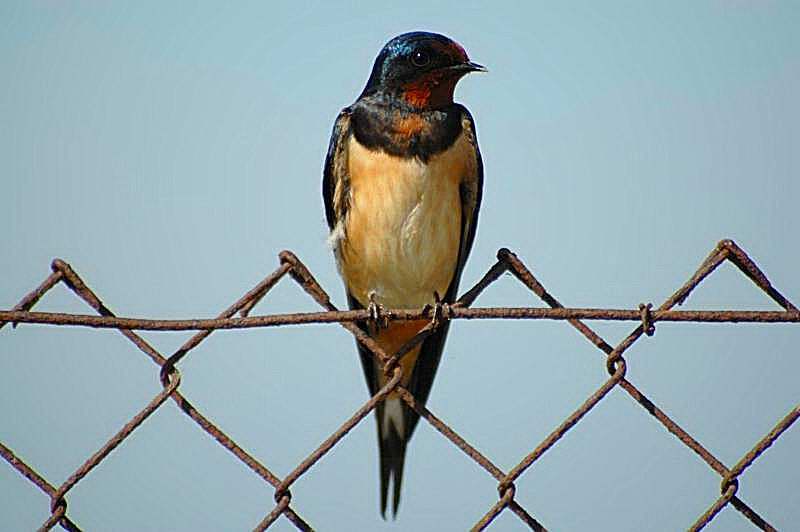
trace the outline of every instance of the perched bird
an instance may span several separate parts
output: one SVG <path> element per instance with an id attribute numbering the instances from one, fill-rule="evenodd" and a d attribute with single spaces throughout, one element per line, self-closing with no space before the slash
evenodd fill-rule
<path id="1" fill-rule="evenodd" d="M 465 107 L 452 101 L 456 84 L 465 74 L 487 69 L 470 61 L 463 47 L 443 35 L 425 32 L 410 32 L 391 39 L 378 54 L 364 90 L 353 104 L 341 111 L 335 122 L 324 167 L 323 194 L 331 243 L 351 309 L 369 308 L 376 316 L 381 308 L 416 308 L 455 300 L 464 265 L 473 243 L 482 192 L 483 170 L 473 118 Z M 394 391 L 376 409 L 380 462 L 381 514 L 385 516 L 390 478 L 393 482 L 393 516 L 398 509 L 406 448 L 420 417 Z M 430 336 L 401 358 L 402 384 L 423 405 L 428 398 L 449 328 L 446 321 Z M 391 356 L 426 325 L 426 321 L 395 322 L 381 325 L 377 319 L 361 326 Z M 357 346 L 370 394 L 374 393 L 388 381 L 382 368 L 366 348 Z"/>

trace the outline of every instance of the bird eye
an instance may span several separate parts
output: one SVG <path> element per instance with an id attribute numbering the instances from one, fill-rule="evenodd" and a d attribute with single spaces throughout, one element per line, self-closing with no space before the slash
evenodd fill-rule
<path id="1" fill-rule="evenodd" d="M 417 67 L 423 67 L 428 65 L 431 60 L 429 54 L 424 51 L 416 51 L 411 54 L 410 60 L 413 65 Z"/>

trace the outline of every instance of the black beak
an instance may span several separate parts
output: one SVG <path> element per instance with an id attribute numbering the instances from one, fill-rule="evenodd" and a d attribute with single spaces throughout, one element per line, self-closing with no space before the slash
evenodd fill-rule
<path id="1" fill-rule="evenodd" d="M 450 70 L 458 71 L 465 74 L 471 72 L 488 72 L 488 69 L 482 65 L 470 61 L 466 61 L 449 67 Z"/>

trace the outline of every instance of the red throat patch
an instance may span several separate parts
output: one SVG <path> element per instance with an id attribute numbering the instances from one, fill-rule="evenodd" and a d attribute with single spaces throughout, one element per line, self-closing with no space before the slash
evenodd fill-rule
<path id="1" fill-rule="evenodd" d="M 411 105 L 418 108 L 425 109 L 445 106 L 453 102 L 453 94 L 458 78 L 446 74 L 442 72 L 434 71 L 406 85 L 402 94 L 403 99 Z"/>

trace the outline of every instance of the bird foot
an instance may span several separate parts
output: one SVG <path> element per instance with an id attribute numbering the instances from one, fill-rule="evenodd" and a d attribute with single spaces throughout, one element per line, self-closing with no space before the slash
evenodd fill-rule
<path id="1" fill-rule="evenodd" d="M 378 330 L 388 328 L 389 324 L 388 318 L 385 314 L 384 306 L 377 302 L 377 296 L 375 291 L 370 291 L 368 294 L 369 304 L 367 308 L 369 315 L 369 321 L 371 326 Z"/>
<path id="2" fill-rule="evenodd" d="M 424 308 L 425 311 L 432 311 L 431 326 L 434 329 L 438 328 L 445 319 L 445 314 L 449 314 L 449 306 L 446 302 L 442 302 L 441 298 L 436 290 L 434 293 L 434 301 L 435 299 L 434 305 L 426 304 Z"/>

